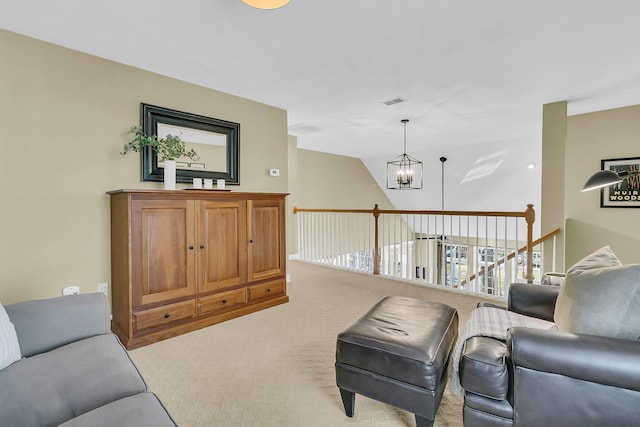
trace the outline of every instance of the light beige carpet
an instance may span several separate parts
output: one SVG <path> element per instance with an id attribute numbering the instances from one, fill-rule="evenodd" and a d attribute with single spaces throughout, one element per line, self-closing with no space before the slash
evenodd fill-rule
<path id="1" fill-rule="evenodd" d="M 152 391 L 156 392 L 180 427 L 229 426 L 415 426 L 413 414 L 373 400 L 357 394 L 354 418 L 346 417 L 335 381 L 334 370 L 336 336 L 366 312 L 373 305 L 388 294 L 421 298 L 448 304 L 458 309 L 461 328 L 470 312 L 481 298 L 397 281 L 293 261 L 289 265 L 291 280 L 288 285 L 289 303 L 134 350 L 130 354 Z M 446 390 L 435 422 L 435 426 L 462 426 L 462 400 Z"/>

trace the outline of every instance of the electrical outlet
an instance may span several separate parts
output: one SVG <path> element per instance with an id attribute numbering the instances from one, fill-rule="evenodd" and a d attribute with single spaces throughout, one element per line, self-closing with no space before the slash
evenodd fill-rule
<path id="1" fill-rule="evenodd" d="M 104 293 L 102 294 L 108 295 L 108 283 L 99 283 L 98 286 L 98 291 Z"/>
<path id="2" fill-rule="evenodd" d="M 65 295 L 75 295 L 79 294 L 79 286 L 69 286 L 62 289 L 62 294 Z"/>
<path id="3" fill-rule="evenodd" d="M 270 169 L 269 172 L 270 176 L 276 177 L 280 175 L 280 173 L 279 169 Z"/>

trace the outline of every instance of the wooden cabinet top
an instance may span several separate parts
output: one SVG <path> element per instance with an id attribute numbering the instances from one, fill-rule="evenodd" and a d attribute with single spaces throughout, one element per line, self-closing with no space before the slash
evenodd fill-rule
<path id="1" fill-rule="evenodd" d="M 120 189 L 107 192 L 111 196 L 128 194 L 141 197 L 158 198 L 185 199 L 200 199 L 205 198 L 210 199 L 223 198 L 241 198 L 264 199 L 280 199 L 285 197 L 290 193 L 273 193 L 251 192 L 241 192 L 225 190 L 205 190 L 195 189 L 173 190 L 151 190 L 129 189 Z"/>

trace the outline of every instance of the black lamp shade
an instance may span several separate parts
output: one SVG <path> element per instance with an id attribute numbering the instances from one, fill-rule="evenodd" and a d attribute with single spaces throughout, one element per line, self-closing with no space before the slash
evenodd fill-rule
<path id="1" fill-rule="evenodd" d="M 605 187 L 621 182 L 624 179 L 615 172 L 611 170 L 603 170 L 598 172 L 591 176 L 585 184 L 581 191 L 583 192 Z"/>

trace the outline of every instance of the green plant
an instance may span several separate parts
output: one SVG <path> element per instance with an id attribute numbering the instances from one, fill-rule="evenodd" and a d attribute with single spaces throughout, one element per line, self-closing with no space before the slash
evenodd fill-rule
<path id="1" fill-rule="evenodd" d="M 185 157 L 195 161 L 200 158 L 193 149 L 186 151 L 185 142 L 181 140 L 180 136 L 176 136 L 169 134 L 164 138 L 158 139 L 156 135 L 148 136 L 143 132 L 142 128 L 138 126 L 134 126 L 128 132 L 133 135 L 133 139 L 125 144 L 120 154 L 124 156 L 130 151 L 139 152 L 146 147 L 151 147 L 156 153 L 159 159 L 164 160 L 174 160 Z"/>

